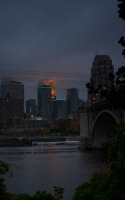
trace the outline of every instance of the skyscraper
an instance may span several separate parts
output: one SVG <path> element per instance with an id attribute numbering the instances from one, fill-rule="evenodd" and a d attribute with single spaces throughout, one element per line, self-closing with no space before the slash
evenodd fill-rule
<path id="1" fill-rule="evenodd" d="M 76 88 L 70 88 L 72 89 L 68 89 L 66 94 L 67 104 L 67 113 L 68 115 L 73 117 L 77 117 L 78 112 L 79 98 L 78 93 L 78 89 Z"/>
<path id="2" fill-rule="evenodd" d="M 20 82 L 6 80 L 2 80 L 1 85 L 1 106 L 3 105 L 5 112 L 3 115 L 4 115 L 4 124 L 9 124 L 8 127 L 16 126 L 20 119 L 22 119 L 24 111 L 24 85 Z M 1 111 L 3 110 L 2 108 Z M 2 115 L 1 116 L 2 118 Z"/>
<path id="3" fill-rule="evenodd" d="M 24 110 L 24 85 L 20 82 L 6 80 L 2 80 L 1 85 L 1 97 L 4 98 L 8 97 L 12 99 L 13 99 L 13 103 L 15 99 L 15 103 L 16 101 L 15 106 L 16 107 L 15 110 L 17 107 L 17 112 L 20 117 L 23 116 Z"/>
<path id="4" fill-rule="evenodd" d="M 98 90 L 99 86 L 104 88 L 108 88 L 109 87 L 110 89 L 113 84 L 113 81 L 109 79 L 109 75 L 112 74 L 114 74 L 114 66 L 112 65 L 112 61 L 110 57 L 106 55 L 96 55 L 92 64 L 91 73 L 90 84 L 94 89 L 95 91 Z M 89 94 L 88 96 L 88 100 L 89 99 L 91 103 L 98 102 L 101 100 L 98 94 L 99 93 L 95 94 L 95 96 L 92 95 L 94 94 Z"/>
<path id="5" fill-rule="evenodd" d="M 8 80 L 4 80 L 4 78 L 1 83 L 1 95 L 2 97 L 6 97 L 8 94 L 11 98 L 16 99 L 24 99 L 24 85 L 20 82 Z"/>
<path id="6" fill-rule="evenodd" d="M 53 100 L 53 111 L 54 117 L 53 115 L 54 119 L 60 119 L 68 117 L 67 116 L 67 103 L 66 99 L 55 99 L 57 100 Z"/>
<path id="7" fill-rule="evenodd" d="M 51 100 L 52 102 L 51 95 L 51 86 L 49 85 L 38 85 L 37 89 L 37 93 L 38 109 L 38 115 L 42 116 L 44 118 L 50 119 L 51 115 Z"/>

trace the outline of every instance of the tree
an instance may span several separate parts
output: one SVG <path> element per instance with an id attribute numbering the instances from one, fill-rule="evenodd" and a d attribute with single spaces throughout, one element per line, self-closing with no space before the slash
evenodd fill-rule
<path id="1" fill-rule="evenodd" d="M 33 196 L 33 200 L 57 200 L 52 196 L 54 195 L 50 195 L 52 194 L 45 192 L 47 191 L 40 191 L 36 192 L 37 193 Z"/>
<path id="2" fill-rule="evenodd" d="M 125 109 L 125 67 L 123 66 L 121 67 L 120 67 L 112 78 L 114 79 L 114 85 L 108 90 L 104 92 L 106 93 L 102 92 L 102 96 L 104 96 L 108 103 L 110 107 L 110 108 L 119 109 Z"/>
<path id="3" fill-rule="evenodd" d="M 119 0 L 117 1 L 122 2 L 118 4 L 119 11 L 118 9 L 119 17 L 122 18 L 124 21 L 125 19 L 125 11 L 124 13 L 125 9 L 125 0 Z"/>
<path id="4" fill-rule="evenodd" d="M 89 94 L 95 95 L 98 94 L 102 100 L 104 100 L 108 103 L 110 108 L 119 109 L 125 109 L 125 66 L 121 66 L 113 76 L 113 74 L 109 74 L 109 80 L 115 81 L 112 87 L 110 88 L 107 86 L 106 85 L 104 86 L 100 84 L 97 89 L 93 88 L 93 84 L 87 83 L 86 86 L 88 89 Z M 125 0 L 118 0 L 120 3 L 118 5 L 119 10 L 118 8 L 119 17 L 125 20 Z M 125 38 L 123 35 L 118 42 L 120 44 L 124 47 L 125 47 Z M 123 49 L 122 54 L 124 57 L 125 55 L 125 49 Z"/>
<path id="5" fill-rule="evenodd" d="M 2 121 L 0 121 L 0 130 L 4 129 L 4 126 Z"/>
<path id="6" fill-rule="evenodd" d="M 124 135 L 125 129 L 125 123 L 121 122 L 118 126 L 117 128 L 119 132 L 116 136 L 110 139 L 107 144 L 107 157 L 106 155 L 107 161 L 107 166 L 106 166 L 98 172 L 94 173 L 89 182 L 83 184 L 77 187 L 73 197 L 73 200 L 100 200 L 124 200 L 125 198 L 125 148 L 125 133 Z"/>
<path id="7" fill-rule="evenodd" d="M 1 161 L 0 162 L 0 199 L 3 200 L 9 200 L 11 196 L 11 194 L 7 193 L 7 189 L 5 184 L 4 181 L 3 175 L 5 175 L 9 170 L 9 165 L 8 164 Z"/>
<path id="8" fill-rule="evenodd" d="M 12 194 L 11 199 L 9 200 L 33 200 L 31 195 L 27 194 L 19 194 L 15 195 L 17 194 Z"/>
<path id="9" fill-rule="evenodd" d="M 28 194 L 11 194 L 11 198 L 6 200 L 60 200 L 64 197 L 63 196 L 64 189 L 60 187 L 54 186 L 53 189 L 54 187 L 53 193 L 55 194 L 52 194 L 44 190 L 45 191 L 38 191 L 33 195 L 32 196 Z M 3 198 L 2 200 L 4 200 Z"/>
<path id="10" fill-rule="evenodd" d="M 120 109 L 125 109 L 125 66 L 121 66 L 117 71 L 114 76 L 110 76 L 109 78 L 114 80 L 114 84 L 113 87 L 106 91 L 102 91 L 102 96 L 105 97 L 109 104 L 111 108 Z M 118 5 L 119 10 L 118 8 L 119 17 L 125 20 L 125 0 L 118 0 L 120 3 Z M 125 38 L 123 35 L 118 42 L 120 44 L 124 47 L 125 47 Z M 123 49 L 122 54 L 124 57 L 125 55 L 125 49 Z"/>
<path id="11" fill-rule="evenodd" d="M 122 18 L 124 21 L 125 19 L 125 0 L 117 0 L 121 2 L 118 4 L 119 11 L 118 9 L 119 17 Z M 125 46 L 125 37 L 123 36 L 122 36 L 119 41 L 119 45 L 120 43 L 124 48 Z M 125 58 L 125 49 L 123 49 L 122 54 Z"/>
<path id="12" fill-rule="evenodd" d="M 58 122 L 58 127 L 60 132 L 62 133 L 66 133 L 66 131 L 70 124 L 70 119 L 59 119 Z"/>

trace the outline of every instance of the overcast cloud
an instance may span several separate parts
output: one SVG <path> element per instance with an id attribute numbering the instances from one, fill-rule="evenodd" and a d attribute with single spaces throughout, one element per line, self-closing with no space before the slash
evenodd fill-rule
<path id="1" fill-rule="evenodd" d="M 78 87 L 81 98 L 86 98 L 85 82 L 89 80 L 91 66 L 95 55 L 98 54 L 108 54 L 111 58 L 116 69 L 124 64 L 124 59 L 121 54 L 122 48 L 118 43 L 119 38 L 124 34 L 124 22 L 118 16 L 117 0 L 104 0 L 106 1 L 94 0 L 90 1 L 86 0 L 1 0 L 0 3 L 0 75 L 8 75 L 12 73 L 19 81 L 23 81 L 27 88 L 26 91 L 26 98 L 34 98 L 36 94 L 36 90 L 35 86 L 41 77 L 42 79 L 47 78 L 54 78 L 57 83 L 58 92 L 57 97 L 64 97 L 65 95 L 66 88 L 73 87 Z M 51 72 L 51 76 L 46 74 L 46 77 L 44 72 Z M 32 71 L 36 71 L 36 75 L 32 73 Z M 81 73 L 83 77 L 80 77 Z"/>

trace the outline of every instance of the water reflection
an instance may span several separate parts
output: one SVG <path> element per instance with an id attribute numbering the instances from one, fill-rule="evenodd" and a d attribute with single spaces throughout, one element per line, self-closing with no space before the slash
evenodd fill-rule
<path id="1" fill-rule="evenodd" d="M 28 193 L 33 194 L 39 190 L 43 190 L 52 191 L 54 185 L 59 186 L 65 188 L 64 199 L 69 200 L 71 199 L 74 188 L 85 181 L 87 181 L 92 173 L 97 170 L 104 165 L 104 157 L 102 151 L 82 151 L 78 150 L 77 145 L 45 145 L 41 146 L 25 147 L 0 148 L 0 159 L 9 163 L 10 163 L 13 176 L 7 175 L 6 178 L 6 183 L 9 191 L 16 193 Z"/>

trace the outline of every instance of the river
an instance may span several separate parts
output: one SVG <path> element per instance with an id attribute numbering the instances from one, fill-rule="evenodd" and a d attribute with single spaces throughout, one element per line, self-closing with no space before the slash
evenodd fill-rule
<path id="1" fill-rule="evenodd" d="M 53 189 L 53 186 L 65 187 L 64 194 L 64 200 L 71 200 L 76 187 L 86 181 L 88 181 L 92 173 L 98 170 L 104 166 L 104 157 L 103 152 L 98 150 L 88 151 L 83 151 L 79 150 L 77 144 L 68 144 L 58 145 L 49 143 L 48 145 L 35 146 L 29 147 L 0 147 L 0 160 L 4 161 L 10 164 L 11 168 L 9 173 L 5 177 L 5 182 L 7 186 L 9 192 L 16 193 L 26 193 L 33 194 L 39 190 L 46 190 L 50 193 Z"/>

